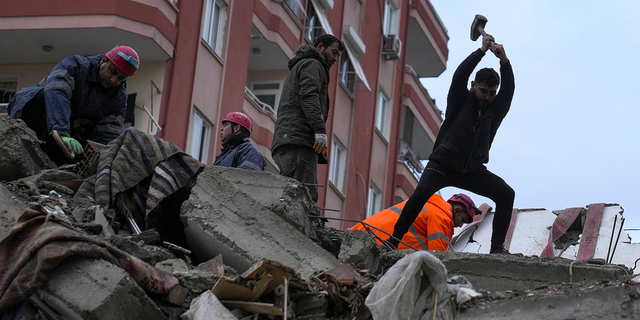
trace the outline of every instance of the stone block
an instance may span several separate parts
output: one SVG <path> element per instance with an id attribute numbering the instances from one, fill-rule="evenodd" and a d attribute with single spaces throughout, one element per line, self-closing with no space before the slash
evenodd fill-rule
<path id="1" fill-rule="evenodd" d="M 103 320 L 130 319 L 165 319 L 164 314 L 147 295 L 143 289 L 132 279 L 126 271 L 102 259 L 86 259 L 73 257 L 65 259 L 59 266 L 55 268 L 48 281 L 36 294 L 53 309 L 58 313 L 69 319 Z"/>

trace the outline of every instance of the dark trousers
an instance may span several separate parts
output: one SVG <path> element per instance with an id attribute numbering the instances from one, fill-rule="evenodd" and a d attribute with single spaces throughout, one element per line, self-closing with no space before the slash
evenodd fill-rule
<path id="1" fill-rule="evenodd" d="M 285 176 L 293 178 L 305 184 L 313 201 L 317 202 L 319 196 L 317 184 L 317 175 L 318 155 L 313 149 L 313 148 L 295 145 L 285 145 L 276 149 L 272 155 L 274 160 L 280 169 L 279 174 Z"/>
<path id="2" fill-rule="evenodd" d="M 44 90 L 41 90 L 28 102 L 24 106 L 21 118 L 29 128 L 33 130 L 39 139 L 45 142 L 40 148 L 48 155 L 51 160 L 55 162 L 58 166 L 78 162 L 81 155 L 77 155 L 75 159 L 68 159 L 62 151 L 53 138 L 53 136 L 49 134 L 47 119 L 46 106 L 44 96 Z"/>
<path id="3" fill-rule="evenodd" d="M 468 173 L 461 173 L 447 167 L 435 161 L 429 161 L 414 192 L 408 200 L 403 209 L 400 218 L 395 226 L 393 235 L 400 239 L 407 232 L 408 228 L 412 225 L 423 206 L 434 193 L 445 187 L 451 186 L 467 190 L 489 198 L 494 201 L 496 205 L 493 223 L 493 231 L 491 239 L 491 249 L 497 249 L 502 248 L 510 223 L 515 195 L 515 191 L 501 178 L 488 170 L 484 166 Z"/>

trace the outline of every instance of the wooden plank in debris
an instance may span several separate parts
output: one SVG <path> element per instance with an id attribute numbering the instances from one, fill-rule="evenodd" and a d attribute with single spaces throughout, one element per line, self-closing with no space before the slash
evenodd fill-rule
<path id="1" fill-rule="evenodd" d="M 228 308 L 236 308 L 240 309 L 249 313 L 257 313 L 276 316 L 284 316 L 284 311 L 280 308 L 274 305 L 275 304 L 254 302 L 239 301 L 221 300 L 220 302 Z"/>
<path id="2" fill-rule="evenodd" d="M 577 256 L 577 261 L 583 260 L 592 259 L 594 256 L 602 219 L 603 212 L 605 205 L 604 203 L 595 203 L 588 206 L 585 223 L 583 229 Z"/>
<path id="3" fill-rule="evenodd" d="M 273 276 L 273 280 L 269 283 L 264 292 L 265 293 L 269 293 L 275 289 L 275 288 L 284 283 L 284 278 L 288 279 L 292 276 L 296 274 L 295 269 L 285 266 L 278 262 L 271 260 L 263 258 L 242 274 L 242 278 L 254 278 L 256 274 L 260 274 L 266 271 Z"/>
<path id="4" fill-rule="evenodd" d="M 503 244 L 505 249 L 509 250 L 514 231 L 515 227 L 515 222 L 518 211 L 518 209 L 517 208 L 513 208 L 509 227 Z"/>
<path id="5" fill-rule="evenodd" d="M 252 289 L 236 283 L 231 279 L 222 276 L 216 283 L 213 288 L 212 291 L 219 300 L 227 300 L 250 301 L 257 301 L 265 291 L 273 280 L 273 276 L 265 271 Z"/>

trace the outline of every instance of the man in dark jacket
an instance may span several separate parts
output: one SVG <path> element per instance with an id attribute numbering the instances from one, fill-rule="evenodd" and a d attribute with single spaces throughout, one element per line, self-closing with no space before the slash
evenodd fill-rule
<path id="1" fill-rule="evenodd" d="M 329 80 L 329 69 L 335 63 L 344 47 L 341 41 L 332 35 L 322 35 L 315 42 L 313 46 L 302 44 L 294 51 L 295 57 L 288 62 L 290 73 L 285 81 L 279 105 L 271 150 L 274 160 L 280 169 L 280 175 L 294 178 L 306 185 L 313 200 L 318 201 L 317 176 L 317 163 L 327 164 L 326 152 L 328 143 L 325 125 L 328 116 L 329 108 L 328 86 Z"/>
<path id="2" fill-rule="evenodd" d="M 412 224 L 425 203 L 433 194 L 443 187 L 452 186 L 467 190 L 492 199 L 496 205 L 490 253 L 508 253 L 503 245 L 509 225 L 515 196 L 515 192 L 503 179 L 489 171 L 484 164 L 489 161 L 489 150 L 499 126 L 509 110 L 515 88 L 514 76 L 511 65 L 501 44 L 493 44 L 494 38 L 487 34 L 483 39 L 482 46 L 463 61 L 455 72 L 448 95 L 445 119 L 439 131 L 428 163 L 414 192 L 403 209 L 399 221 L 395 224 L 393 236 L 388 240 L 397 246 L 398 241 L 392 237 L 401 239 Z M 471 90 L 466 89 L 470 74 L 485 54 L 490 49 L 500 61 L 502 80 L 502 87 L 496 96 L 497 90 L 501 78 L 494 69 L 488 68 L 481 69 L 476 74 L 475 81 L 471 81 Z"/>
<path id="3" fill-rule="evenodd" d="M 214 165 L 232 167 L 250 170 L 263 171 L 266 166 L 266 161 L 259 151 L 250 141 L 250 136 L 252 125 L 250 118 L 246 114 L 239 112 L 230 112 L 222 121 L 222 125 L 220 129 L 220 136 L 223 147 L 222 152 L 215 157 Z"/>
<path id="4" fill-rule="evenodd" d="M 117 46 L 106 53 L 87 57 L 77 55 L 68 57 L 59 62 L 37 86 L 22 89 L 14 96 L 8 106 L 9 116 L 22 119 L 29 127 L 35 131 L 39 139 L 45 141 L 43 149 L 58 165 L 74 161 L 66 157 L 52 136 L 54 129 L 59 134 L 66 148 L 76 154 L 82 153 L 83 145 L 89 140 L 104 144 L 113 140 L 124 131 L 124 122 L 127 105 L 127 94 L 125 80 L 136 72 L 139 66 L 139 58 L 134 49 L 126 46 Z"/>

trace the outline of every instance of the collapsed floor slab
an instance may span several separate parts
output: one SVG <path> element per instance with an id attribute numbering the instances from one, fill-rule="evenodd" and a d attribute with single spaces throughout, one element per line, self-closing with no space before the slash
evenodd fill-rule
<path id="1" fill-rule="evenodd" d="M 612 281 L 622 279 L 633 274 L 630 270 L 623 266 L 606 264 L 599 260 L 593 261 L 583 261 L 577 262 L 562 258 L 548 258 L 530 257 L 518 255 L 497 255 L 430 251 L 445 264 L 449 275 L 461 275 L 467 278 L 476 290 L 496 291 L 533 289 L 563 283 L 608 279 Z"/>
<path id="2" fill-rule="evenodd" d="M 117 319 L 166 319 L 162 312 L 147 295 L 124 270 L 104 260 L 98 259 L 68 258 L 54 270 L 46 284 L 36 294 L 53 309 L 58 313 L 68 319 L 98 319 L 102 320 Z"/>
<path id="3" fill-rule="evenodd" d="M 629 282 L 610 282 L 590 282 L 572 285 L 564 285 L 531 292 L 524 292 L 514 293 L 495 299 L 478 299 L 466 305 L 466 309 L 458 314 L 457 319 L 463 320 L 468 319 L 480 320 L 507 319 L 532 320 L 536 319 L 560 320 L 573 319 L 640 319 L 640 284 Z"/>
<path id="4" fill-rule="evenodd" d="M 224 263 L 242 272 L 263 258 L 277 261 L 286 266 L 293 268 L 305 278 L 316 272 L 340 266 L 340 262 L 332 255 L 266 207 L 255 200 L 252 196 L 271 192 L 268 186 L 249 195 L 221 175 L 212 166 L 208 166 L 200 174 L 188 200 L 183 203 L 181 210 L 181 218 L 185 227 L 185 233 L 190 246 L 200 260 L 206 261 L 222 253 Z"/>

